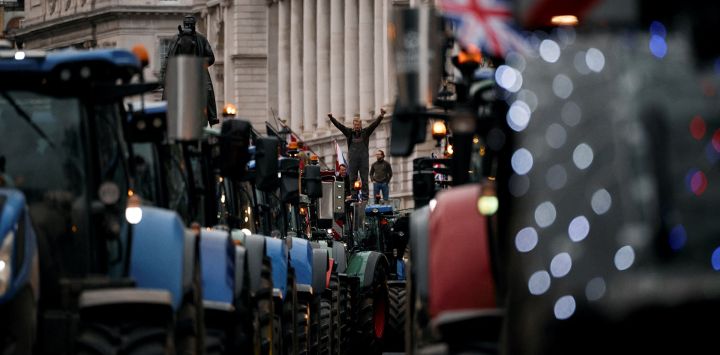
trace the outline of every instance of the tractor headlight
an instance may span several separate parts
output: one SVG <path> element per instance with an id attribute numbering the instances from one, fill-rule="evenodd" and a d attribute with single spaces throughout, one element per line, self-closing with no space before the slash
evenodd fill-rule
<path id="1" fill-rule="evenodd" d="M 12 272 L 12 263 L 11 263 L 14 241 L 14 232 L 10 230 L 5 237 L 0 248 L 0 295 L 4 295 L 7 290 L 9 285 Z"/>

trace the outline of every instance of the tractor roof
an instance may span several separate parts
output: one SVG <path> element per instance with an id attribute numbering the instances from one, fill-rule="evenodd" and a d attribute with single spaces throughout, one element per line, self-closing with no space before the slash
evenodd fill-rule
<path id="1" fill-rule="evenodd" d="M 374 215 L 381 214 L 385 215 L 394 213 L 393 212 L 393 206 L 391 205 L 381 205 L 374 204 L 370 205 L 365 206 L 365 214 L 368 215 Z"/>

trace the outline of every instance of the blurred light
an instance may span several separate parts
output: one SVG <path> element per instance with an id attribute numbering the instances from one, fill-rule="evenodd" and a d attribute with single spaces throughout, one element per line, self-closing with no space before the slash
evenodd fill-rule
<path id="1" fill-rule="evenodd" d="M 561 110 L 561 118 L 564 123 L 571 127 L 577 126 L 581 120 L 582 113 L 580 108 L 575 102 L 569 101 L 564 104 Z"/>
<path id="2" fill-rule="evenodd" d="M 551 280 L 550 276 L 548 272 L 543 270 L 544 271 L 537 271 L 529 278 L 528 285 L 529 292 L 534 295 L 541 295 L 548 291 L 549 287 L 550 289 Z"/>
<path id="3" fill-rule="evenodd" d="M 546 131 L 545 138 L 549 146 L 555 149 L 559 149 L 566 143 L 567 133 L 564 127 L 556 123 L 552 123 L 554 124 L 549 125 Z"/>
<path id="4" fill-rule="evenodd" d="M 577 167 L 581 170 L 588 168 L 591 164 L 593 160 L 594 156 L 593 151 L 591 147 L 585 143 L 580 143 L 575 149 L 573 153 L 573 161 Z"/>
<path id="5" fill-rule="evenodd" d="M 614 259 L 614 263 L 616 267 L 619 271 L 624 271 L 631 267 L 634 262 L 635 256 L 634 249 L 630 246 L 622 246 L 616 253 Z"/>
<path id="6" fill-rule="evenodd" d="M 667 45 L 664 38 L 656 35 L 652 35 L 649 42 L 649 48 L 652 54 L 656 57 L 661 59 L 665 57 L 667 53 Z"/>
<path id="7" fill-rule="evenodd" d="M 533 159 L 532 154 L 526 148 L 521 148 L 514 152 L 511 158 L 511 163 L 512 167 L 516 174 L 520 175 L 524 175 L 528 173 L 531 169 L 533 165 Z"/>
<path id="8" fill-rule="evenodd" d="M 431 199 L 429 202 L 429 208 L 431 212 L 434 211 L 435 208 L 437 204 L 437 200 L 435 199 Z"/>
<path id="9" fill-rule="evenodd" d="M 447 129 L 445 124 L 443 121 L 439 120 L 433 123 L 432 128 L 432 134 L 433 138 L 437 139 L 441 139 L 445 137 L 447 133 Z"/>
<path id="10" fill-rule="evenodd" d="M 551 261 L 550 268 L 551 273 L 554 277 L 559 278 L 566 276 L 570 271 L 572 267 L 572 260 L 570 256 L 567 252 L 557 254 Z"/>
<path id="11" fill-rule="evenodd" d="M 452 156 L 454 153 L 454 149 L 452 144 L 448 144 L 446 148 L 446 153 L 448 156 Z"/>
<path id="12" fill-rule="evenodd" d="M 467 46 L 467 50 L 461 50 L 458 54 L 458 62 L 461 64 L 469 63 L 470 62 L 478 64 L 482 62 L 482 55 L 480 51 L 477 46 L 471 44 L 471 45 Z"/>
<path id="13" fill-rule="evenodd" d="M 545 178 L 546 178 L 546 182 L 549 188 L 553 190 L 558 190 L 562 189 L 565 185 L 567 181 L 567 174 L 565 169 L 562 165 L 558 164 L 548 169 Z"/>
<path id="14" fill-rule="evenodd" d="M 563 49 L 565 46 L 573 44 L 576 38 L 576 30 L 572 27 L 559 27 L 553 30 L 558 41 L 562 45 Z"/>
<path id="15" fill-rule="evenodd" d="M 509 52 L 505 58 L 505 62 L 510 66 L 521 72 L 525 71 L 526 65 L 526 61 L 524 57 L 518 53 L 516 52 Z"/>
<path id="16" fill-rule="evenodd" d="M 241 232 L 246 236 L 251 236 L 252 234 L 252 233 L 249 229 L 245 228 L 244 228 L 240 230 L 242 231 Z"/>
<path id="17" fill-rule="evenodd" d="M 523 79 L 521 73 L 517 70 L 509 66 L 505 65 L 500 65 L 495 72 L 495 79 L 499 86 L 513 93 L 519 91 L 522 85 Z"/>
<path id="18" fill-rule="evenodd" d="M 509 184 L 509 189 L 511 194 L 515 197 L 521 197 L 525 195 L 529 189 L 530 182 L 528 177 L 523 175 L 519 175 L 513 174 L 510 179 Z"/>
<path id="19" fill-rule="evenodd" d="M 125 212 L 125 216 L 127 221 L 131 224 L 137 224 L 141 222 L 142 218 L 142 209 L 139 207 L 128 207 Z"/>
<path id="20" fill-rule="evenodd" d="M 516 235 L 515 240 L 515 244 L 518 251 L 523 252 L 528 252 L 532 250 L 536 247 L 538 240 L 538 235 L 535 229 L 531 227 L 527 227 L 520 230 Z"/>
<path id="21" fill-rule="evenodd" d="M 479 138 L 478 136 L 474 136 L 473 139 L 473 144 L 478 144 L 479 142 Z"/>
<path id="22" fill-rule="evenodd" d="M 17 51 L 14 56 L 15 60 L 21 60 L 25 59 L 26 55 L 24 51 Z"/>
<path id="23" fill-rule="evenodd" d="M 517 132 L 521 132 L 526 128 L 528 124 L 530 119 L 531 113 L 530 107 L 524 101 L 516 100 L 511 106 L 508 111 L 506 118 L 507 122 L 511 129 Z"/>
<path id="24" fill-rule="evenodd" d="M 658 21 L 653 21 L 650 26 L 650 34 L 658 36 L 664 38 L 666 37 L 667 33 L 665 26 L 660 22 Z"/>
<path id="25" fill-rule="evenodd" d="M 691 121 L 690 126 L 690 132 L 693 137 L 697 140 L 701 140 L 704 136 L 707 128 L 704 120 L 700 115 L 696 115 Z"/>
<path id="26" fill-rule="evenodd" d="M 706 158 L 708 159 L 709 163 L 713 165 L 720 161 L 720 151 L 716 150 L 715 146 L 714 146 L 713 142 L 711 142 L 706 145 L 705 154 L 706 152 Z"/>
<path id="27" fill-rule="evenodd" d="M 697 196 L 702 195 L 705 191 L 707 187 L 708 183 L 707 179 L 705 175 L 702 171 L 697 171 L 692 177 L 690 182 L 690 186 L 693 193 Z"/>
<path id="28" fill-rule="evenodd" d="M 245 223 L 249 222 L 249 217 L 247 216 L 244 217 L 244 221 Z"/>
<path id="29" fill-rule="evenodd" d="M 678 251 L 685 245 L 687 240 L 687 236 L 685 228 L 681 224 L 677 224 L 670 232 L 669 237 L 669 244 L 672 250 Z"/>
<path id="30" fill-rule="evenodd" d="M 606 285 L 604 279 L 600 277 L 591 279 L 586 286 L 585 292 L 586 296 L 589 301 L 596 301 L 603 297 L 606 291 Z"/>
<path id="31" fill-rule="evenodd" d="M 612 204 L 612 200 L 611 196 L 608 191 L 604 189 L 600 189 L 593 193 L 591 200 L 591 206 L 593 210 L 597 215 L 601 215 L 605 213 L 610 209 Z"/>
<path id="32" fill-rule="evenodd" d="M 547 201 L 540 204 L 535 210 L 534 215 L 536 223 L 542 228 L 545 228 L 553 224 L 556 218 L 556 210 L 554 205 L 551 202 Z"/>
<path id="33" fill-rule="evenodd" d="M 585 75 L 589 74 L 593 71 L 587 66 L 587 57 L 585 52 L 584 51 L 580 51 L 580 52 L 575 53 L 575 58 L 573 58 L 573 64 L 578 73 Z"/>
<path id="34" fill-rule="evenodd" d="M 225 194 L 222 194 L 220 199 L 221 203 L 225 203 L 226 199 Z"/>
<path id="35" fill-rule="evenodd" d="M 593 71 L 598 73 L 602 71 L 604 67 L 605 63 L 605 59 L 603 53 L 599 50 L 595 48 L 591 48 L 587 51 L 585 60 L 588 68 Z"/>
<path id="36" fill-rule="evenodd" d="M 552 16 L 551 21 L 552 24 L 558 26 L 575 26 L 579 23 L 578 18 L 574 15 L 560 15 L 558 16 Z"/>
<path id="37" fill-rule="evenodd" d="M 555 317 L 559 320 L 564 320 L 570 318 L 574 313 L 576 308 L 576 304 L 574 299 L 571 295 L 567 295 L 559 298 L 556 302 L 554 308 L 554 313 Z"/>
<path id="38" fill-rule="evenodd" d="M 547 39 L 541 42 L 539 49 L 540 55 L 543 60 L 550 63 L 554 63 L 558 61 L 560 54 L 560 48 L 558 44 L 554 41 Z"/>
<path id="39" fill-rule="evenodd" d="M 584 240 L 588 236 L 590 229 L 590 224 L 587 218 L 583 215 L 576 217 L 569 223 L 568 232 L 569 236 L 572 241 L 577 242 Z"/>
<path id="40" fill-rule="evenodd" d="M 720 271 L 720 247 L 719 247 L 714 250 L 712 254 L 711 259 L 712 266 L 715 271 Z"/>
<path id="41" fill-rule="evenodd" d="M 552 87 L 553 91 L 556 96 L 562 99 L 566 99 L 572 94 L 573 90 L 573 84 L 570 78 L 563 74 L 559 74 L 554 77 Z"/>
<path id="42" fill-rule="evenodd" d="M 521 101 L 527 104 L 531 112 L 535 110 L 537 107 L 538 103 L 538 99 L 535 93 L 529 90 L 525 89 L 523 89 L 518 93 L 517 98 L 518 101 Z"/>

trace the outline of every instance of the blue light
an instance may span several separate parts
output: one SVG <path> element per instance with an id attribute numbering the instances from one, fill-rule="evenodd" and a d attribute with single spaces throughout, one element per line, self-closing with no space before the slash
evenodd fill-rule
<path id="1" fill-rule="evenodd" d="M 714 270 L 719 271 L 720 271 L 720 246 L 713 251 L 713 253 L 711 259 L 712 266 Z"/>
<path id="2" fill-rule="evenodd" d="M 655 57 L 663 59 L 667 53 L 667 45 L 663 37 L 656 35 L 652 35 L 649 44 L 649 48 L 651 52 Z"/>
<path id="3" fill-rule="evenodd" d="M 651 35 L 655 35 L 664 38 L 666 37 L 667 32 L 665 27 L 661 22 L 657 21 L 653 21 L 650 26 L 650 31 Z"/>
<path id="4" fill-rule="evenodd" d="M 720 152 L 717 151 L 713 145 L 712 142 L 711 142 L 706 145 L 705 154 L 706 152 L 706 157 L 710 164 L 714 165 L 720 161 Z"/>
<path id="5" fill-rule="evenodd" d="M 720 75 L 720 58 L 719 58 L 715 60 L 714 67 L 715 71 L 717 75 Z"/>
<path id="6" fill-rule="evenodd" d="M 670 232 L 669 237 L 669 244 L 672 250 L 677 251 L 681 249 L 685 245 L 687 240 L 687 236 L 685 228 L 679 224 L 674 227 Z"/>

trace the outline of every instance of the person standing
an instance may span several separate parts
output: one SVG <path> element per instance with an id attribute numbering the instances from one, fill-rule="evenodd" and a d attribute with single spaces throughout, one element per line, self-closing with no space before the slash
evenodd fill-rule
<path id="1" fill-rule="evenodd" d="M 376 153 L 376 162 L 373 163 L 370 170 L 370 176 L 373 182 L 373 189 L 376 202 L 378 204 L 381 191 L 382 193 L 382 199 L 386 202 L 389 198 L 389 183 L 393 174 L 391 166 L 388 162 L 384 160 L 385 155 L 383 150 L 378 150 Z"/>
<path id="2" fill-rule="evenodd" d="M 327 114 L 330 120 L 343 134 L 347 138 L 349 159 L 349 177 L 351 181 L 356 181 L 359 173 L 362 185 L 362 193 L 363 199 L 367 199 L 369 191 L 368 187 L 369 141 L 371 135 L 381 122 L 386 112 L 382 107 L 379 116 L 366 128 L 362 128 L 362 122 L 358 116 L 354 117 L 352 130 L 336 120 L 331 113 Z"/>

